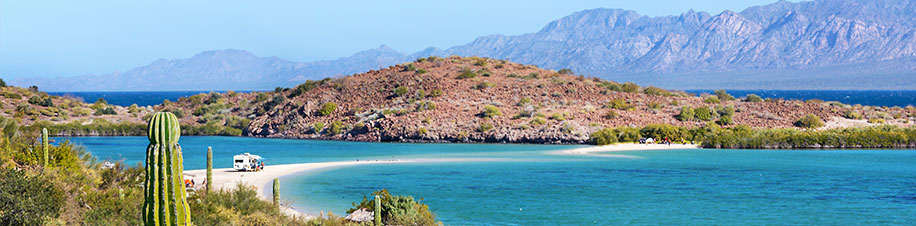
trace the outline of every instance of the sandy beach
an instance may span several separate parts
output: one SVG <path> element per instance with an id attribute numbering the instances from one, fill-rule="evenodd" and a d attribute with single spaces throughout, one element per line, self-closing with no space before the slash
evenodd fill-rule
<path id="1" fill-rule="evenodd" d="M 273 179 L 292 174 L 326 168 L 368 164 L 404 163 L 409 161 L 397 160 L 374 160 L 368 161 L 364 160 L 362 161 L 347 161 L 331 162 L 309 163 L 294 164 L 272 165 L 267 165 L 262 171 L 256 172 L 240 172 L 230 168 L 223 168 L 213 169 L 213 180 L 212 184 L 214 190 L 224 189 L 229 190 L 234 189 L 238 183 L 254 186 L 258 193 L 259 197 L 265 200 L 270 200 L 272 199 L 267 192 L 270 188 L 268 184 L 272 184 Z M 183 172 L 187 175 L 194 176 L 196 182 L 200 185 L 206 177 L 206 169 L 190 170 Z M 282 210 L 289 215 L 309 218 L 314 217 L 292 209 L 287 206 L 283 206 Z M 282 180 L 280 185 L 283 186 Z"/>
<path id="2" fill-rule="evenodd" d="M 435 159 L 393 160 L 373 160 L 325 162 L 275 165 L 268 165 L 261 172 L 239 172 L 229 168 L 223 168 L 213 169 L 213 182 L 214 190 L 224 189 L 229 190 L 233 189 L 240 183 L 255 187 L 259 197 L 265 200 L 272 200 L 268 192 L 273 179 L 293 174 L 333 167 L 341 167 L 366 164 L 382 164 L 416 162 L 445 162 L 468 161 L 493 161 L 493 159 L 461 158 L 437 158 Z M 552 152 L 548 154 L 589 155 L 608 157 L 633 157 L 628 155 L 595 154 L 601 152 L 649 150 L 692 149 L 700 148 L 696 145 L 674 144 L 670 145 L 654 144 L 642 144 L 623 143 L 614 145 L 594 146 Z M 206 178 L 206 169 L 185 171 L 185 175 L 192 175 L 198 183 L 203 183 L 203 179 Z M 289 215 L 309 218 L 314 217 L 296 210 L 287 206 L 283 206 L 282 210 Z"/>

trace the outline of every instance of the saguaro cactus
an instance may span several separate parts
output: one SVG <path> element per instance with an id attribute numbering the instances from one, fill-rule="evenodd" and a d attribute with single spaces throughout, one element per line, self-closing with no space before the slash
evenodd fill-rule
<path id="1" fill-rule="evenodd" d="M 211 191 L 212 181 L 212 147 L 208 147 L 207 154 L 207 161 L 206 166 L 207 164 L 206 179 L 206 190 L 207 192 Z"/>
<path id="2" fill-rule="evenodd" d="M 42 140 L 43 160 L 43 164 L 46 168 L 47 167 L 49 163 L 49 146 L 48 131 L 46 128 L 42 128 Z"/>
<path id="3" fill-rule="evenodd" d="M 178 143 L 180 135 L 180 128 L 177 117 L 173 113 L 163 112 L 158 112 L 150 119 L 148 129 L 149 144 L 146 155 L 146 177 L 144 185 L 145 197 L 142 213 L 143 220 L 146 226 L 154 225 L 158 226 L 185 225 L 190 225 L 190 209 L 186 200 L 186 189 L 183 180 L 183 164 L 181 148 Z"/>
<path id="4" fill-rule="evenodd" d="M 273 181 L 273 204 L 279 207 L 279 184 L 279 178 L 275 178 Z"/>
<path id="5" fill-rule="evenodd" d="M 381 220 L 381 199 L 379 195 L 375 195 L 374 202 L 375 206 L 374 209 L 374 222 L 376 226 L 378 226 L 382 225 Z"/>

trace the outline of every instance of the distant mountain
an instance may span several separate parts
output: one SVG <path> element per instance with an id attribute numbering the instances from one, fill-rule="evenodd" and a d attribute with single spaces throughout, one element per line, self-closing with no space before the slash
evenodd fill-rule
<path id="1" fill-rule="evenodd" d="M 23 85 L 37 84 L 49 90 L 163 90 L 154 82 L 134 84 L 121 78 L 176 78 L 163 81 L 189 89 L 265 89 L 278 85 L 291 86 L 303 80 L 356 73 L 432 55 L 480 56 L 508 60 L 553 69 L 569 68 L 578 73 L 621 81 L 629 81 L 679 89 L 916 89 L 916 0 L 820 0 L 795 3 L 783 1 L 767 5 L 751 7 L 741 12 L 726 11 L 713 16 L 706 12 L 690 11 L 677 16 L 651 17 L 621 9 L 596 9 L 581 11 L 549 23 L 538 32 L 513 36 L 494 35 L 481 37 L 469 43 L 443 50 L 431 48 L 409 55 L 402 54 L 384 46 L 336 60 L 307 63 L 290 62 L 275 57 L 259 58 L 243 51 L 218 51 L 206 52 L 186 60 L 161 61 L 123 73 L 65 78 L 14 80 L 12 84 Z M 225 52 L 226 58 L 195 58 Z M 201 78 L 218 79 L 223 82 L 212 83 L 205 82 Z"/>

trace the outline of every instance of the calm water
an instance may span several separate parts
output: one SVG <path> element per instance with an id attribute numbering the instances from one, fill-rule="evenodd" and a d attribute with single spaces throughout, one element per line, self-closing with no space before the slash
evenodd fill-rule
<path id="1" fill-rule="evenodd" d="M 92 103 L 100 98 L 104 98 L 108 103 L 121 106 L 128 106 L 136 103 L 139 106 L 151 106 L 160 104 L 165 100 L 175 101 L 182 97 L 186 97 L 203 93 L 208 93 L 211 91 L 135 91 L 137 92 L 132 91 L 128 92 L 47 92 L 52 95 L 67 96 L 82 98 L 85 102 Z M 251 92 L 249 91 L 236 91 L 239 92 Z"/>
<path id="2" fill-rule="evenodd" d="M 828 101 L 838 101 L 846 104 L 855 105 L 855 104 L 881 106 L 895 106 L 904 107 L 912 105 L 916 105 L 916 90 L 727 90 L 728 93 L 736 97 L 743 97 L 749 94 L 755 94 L 765 98 L 781 98 L 789 100 L 801 100 L 818 99 Z M 686 90 L 686 92 L 698 94 L 707 93 L 712 94 L 714 90 Z"/>
<path id="3" fill-rule="evenodd" d="M 697 224 L 737 225 L 912 225 L 916 220 L 916 150 L 775 151 L 761 150 L 689 150 L 616 152 L 633 158 L 553 155 L 550 151 L 570 148 L 574 146 L 453 144 L 391 144 L 219 137 L 181 137 L 188 169 L 203 168 L 206 145 L 214 146 L 217 167 L 229 167 L 229 155 L 248 150 L 265 156 L 275 164 L 282 163 L 351 160 L 358 157 L 411 159 L 438 158 L 481 161 L 406 163 L 367 165 L 329 169 L 281 178 L 283 199 L 306 211 L 329 210 L 339 214 L 372 191 L 385 187 L 395 194 L 409 194 L 422 199 L 448 225 L 613 225 L 624 224 L 674 225 Z M 119 137 L 115 138 L 72 138 L 75 142 L 82 143 L 96 155 L 105 158 L 124 158 L 132 163 L 141 159 L 147 142 L 145 137 Z"/>

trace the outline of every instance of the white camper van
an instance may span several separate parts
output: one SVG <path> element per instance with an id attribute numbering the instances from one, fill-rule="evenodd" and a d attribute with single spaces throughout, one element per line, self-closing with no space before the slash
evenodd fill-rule
<path id="1" fill-rule="evenodd" d="M 244 153 L 239 155 L 235 155 L 233 158 L 234 163 L 233 164 L 233 168 L 238 171 L 255 171 L 259 169 L 262 162 L 262 157 L 248 153 Z"/>

